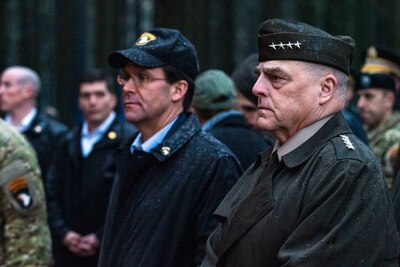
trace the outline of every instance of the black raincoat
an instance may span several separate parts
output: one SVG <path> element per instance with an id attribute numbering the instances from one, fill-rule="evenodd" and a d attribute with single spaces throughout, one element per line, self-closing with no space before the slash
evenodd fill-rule
<path id="1" fill-rule="evenodd" d="M 169 132 L 163 142 L 150 153 L 136 151 L 132 154 L 128 151 L 133 139 L 116 155 L 118 176 L 114 185 L 109 207 L 99 262 L 100 267 L 132 266 L 155 267 L 182 267 L 199 265 L 204 257 L 205 241 L 218 223 L 212 215 L 219 203 L 237 180 L 241 173 L 241 168 L 237 159 L 225 146 L 210 135 L 201 131 L 201 126 L 194 115 L 182 113 Z"/>

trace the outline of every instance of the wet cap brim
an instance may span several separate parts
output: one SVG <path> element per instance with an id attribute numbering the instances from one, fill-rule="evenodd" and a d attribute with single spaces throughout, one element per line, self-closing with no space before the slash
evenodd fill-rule
<path id="1" fill-rule="evenodd" d="M 153 68 L 162 66 L 166 65 L 166 64 L 154 56 L 150 55 L 143 51 L 138 49 L 131 49 L 133 48 L 124 50 L 112 52 L 108 57 L 108 64 L 113 68 L 124 68 L 129 61 L 137 65 L 147 68 Z"/>

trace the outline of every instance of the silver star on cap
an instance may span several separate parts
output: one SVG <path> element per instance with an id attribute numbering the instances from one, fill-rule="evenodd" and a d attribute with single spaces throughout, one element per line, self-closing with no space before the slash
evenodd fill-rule
<path id="1" fill-rule="evenodd" d="M 271 45 L 268 46 L 272 48 L 275 50 L 278 50 L 276 48 L 277 44 L 276 46 L 273 42 Z"/>
<path id="2" fill-rule="evenodd" d="M 291 49 L 293 49 L 292 45 L 293 45 L 290 41 L 285 45 Z"/>
<path id="3" fill-rule="evenodd" d="M 294 43 L 295 46 L 299 49 L 300 49 L 300 45 L 302 44 L 297 41 L 298 42 Z"/>
<path id="4" fill-rule="evenodd" d="M 287 44 L 283 44 L 282 42 L 279 44 L 277 45 L 280 46 L 284 51 L 285 48 L 283 47 Z"/>
<path id="5" fill-rule="evenodd" d="M 355 150 L 355 148 L 348 136 L 344 135 L 340 135 L 341 139 L 342 139 L 346 146 L 349 150 Z"/>

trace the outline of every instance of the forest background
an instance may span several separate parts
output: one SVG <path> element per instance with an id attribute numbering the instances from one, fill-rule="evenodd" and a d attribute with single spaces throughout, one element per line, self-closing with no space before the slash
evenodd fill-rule
<path id="1" fill-rule="evenodd" d="M 260 24 L 268 18 L 286 18 L 298 20 L 317 26 L 334 35 L 350 35 L 356 40 L 357 48 L 352 67 L 357 70 L 362 64 L 365 51 L 370 45 L 381 45 L 400 53 L 400 0 L 232 0 L 79 0 L 0 0 L 0 55 L 0 71 L 11 65 L 24 65 L 35 69 L 42 78 L 42 86 L 39 101 L 39 107 L 53 106 L 59 110 L 60 120 L 70 126 L 80 118 L 77 109 L 77 81 L 80 74 L 87 69 L 95 67 L 107 69 L 111 74 L 116 72 L 108 67 L 106 57 L 112 51 L 131 46 L 141 32 L 156 27 L 178 28 L 197 48 L 202 71 L 212 68 L 221 69 L 230 74 L 240 61 L 250 53 L 257 51 L 257 31 Z"/>

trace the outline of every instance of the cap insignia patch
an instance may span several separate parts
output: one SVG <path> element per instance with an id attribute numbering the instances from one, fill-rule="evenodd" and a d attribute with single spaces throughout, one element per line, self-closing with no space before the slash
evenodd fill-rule
<path id="1" fill-rule="evenodd" d="M 295 42 L 297 43 L 293 43 L 289 41 L 288 43 L 284 43 L 280 42 L 279 44 L 275 44 L 273 43 L 270 45 L 268 46 L 270 47 L 274 50 L 280 49 L 284 50 L 285 48 L 285 47 L 289 49 L 295 49 L 293 48 L 301 49 L 301 43 L 298 41 Z"/>
<path id="2" fill-rule="evenodd" d="M 373 47 L 370 47 L 367 51 L 367 56 L 371 58 L 375 58 L 378 57 L 378 53 L 375 47 L 371 46 Z"/>
<path id="3" fill-rule="evenodd" d="M 146 32 L 142 34 L 135 43 L 138 46 L 140 46 L 148 44 L 148 43 L 157 39 L 153 34 Z"/>
<path id="4" fill-rule="evenodd" d="M 354 146 L 348 136 L 344 135 L 340 135 L 341 138 L 346 146 L 349 150 L 355 150 Z"/>

